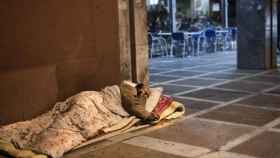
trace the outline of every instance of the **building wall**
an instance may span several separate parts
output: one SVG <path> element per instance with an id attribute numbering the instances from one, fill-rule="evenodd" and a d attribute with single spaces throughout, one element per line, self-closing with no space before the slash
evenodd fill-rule
<path id="1" fill-rule="evenodd" d="M 32 0 L 25 1 L 12 0 L 0 0 L 0 18 L 1 22 L 0 29 L 0 114 L 0 125 L 31 118 L 51 108 L 56 101 L 61 101 L 70 96 L 81 91 L 88 90 L 98 90 L 107 85 L 115 84 L 120 82 L 120 56 L 118 35 L 118 1 L 114 0 Z"/>

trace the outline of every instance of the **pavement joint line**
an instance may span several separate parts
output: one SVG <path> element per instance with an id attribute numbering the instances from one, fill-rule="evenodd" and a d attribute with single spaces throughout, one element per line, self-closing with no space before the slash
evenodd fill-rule
<path id="1" fill-rule="evenodd" d="M 278 85 L 278 84 L 273 83 L 269 82 L 259 81 L 248 80 L 244 79 L 246 80 L 241 80 L 241 82 L 248 83 L 257 84 L 261 84 L 273 86 Z M 264 75 L 259 75 L 262 76 Z M 232 81 L 235 82 L 237 81 Z"/>
<path id="2" fill-rule="evenodd" d="M 183 99 L 187 99 L 197 101 L 205 102 L 217 104 L 222 104 L 226 102 L 218 101 L 211 100 L 198 98 L 193 97 L 181 96 L 174 96 L 174 97 Z"/>
<path id="3" fill-rule="evenodd" d="M 219 124 L 223 124 L 228 125 L 240 127 L 252 128 L 254 129 L 258 128 L 258 126 L 250 125 L 241 123 L 229 122 L 224 121 L 216 120 L 205 118 L 200 117 L 191 118 L 194 120 L 204 121 L 207 122 Z"/>
<path id="4" fill-rule="evenodd" d="M 204 66 L 205 66 L 205 65 L 195 65 L 197 66 L 192 66 L 185 68 L 187 67 L 182 68 L 178 68 L 167 71 L 156 73 L 155 74 L 170 73 L 178 71 L 187 71 L 189 69 L 198 68 Z M 206 65 L 207 66 L 211 66 L 220 65 L 220 63 L 214 63 L 216 64 L 210 63 L 212 64 L 206 64 Z M 197 72 L 200 73 L 198 71 L 194 71 L 192 72 Z M 151 69 L 155 69 L 157 68 L 153 68 Z M 158 70 L 160 70 L 159 68 Z"/>
<path id="5" fill-rule="evenodd" d="M 225 88 L 215 87 L 211 87 L 211 89 L 219 90 L 226 91 L 236 92 L 243 93 L 250 93 L 248 94 L 253 93 L 255 92 L 250 91 L 241 90 L 233 89 Z"/>
<path id="6" fill-rule="evenodd" d="M 219 90 L 214 86 L 217 84 L 211 84 L 213 85 L 202 87 L 200 87 L 196 89 L 186 91 L 178 92 L 180 93 L 176 93 L 172 94 L 175 96 L 182 96 L 182 95 L 194 92 L 199 91 L 205 89 L 215 89 Z M 225 90 L 224 88 L 224 91 L 233 91 L 231 90 Z"/>
<path id="7" fill-rule="evenodd" d="M 268 81 L 261 81 L 247 80 L 249 79 L 251 78 L 249 78 L 247 79 L 242 81 L 245 82 L 259 84 L 265 84 L 275 86 L 275 85 L 279 85 L 280 83 L 272 83 Z M 252 78 L 253 78 L 253 77 L 252 76 Z"/>
<path id="8" fill-rule="evenodd" d="M 169 84 L 174 82 L 181 81 L 189 79 L 194 79 L 199 77 L 203 75 L 204 74 L 200 74 L 198 75 L 185 77 L 177 78 L 179 79 L 174 79 L 166 81 L 160 82 L 156 82 L 151 85 L 152 86 L 163 84 Z M 206 74 L 210 74 L 214 72 L 208 72 L 210 73 L 204 73 Z"/>
<path id="9" fill-rule="evenodd" d="M 208 75 L 206 74 L 210 73 L 214 73 L 220 71 L 224 71 L 225 69 L 229 71 L 230 70 L 235 69 L 233 68 L 222 68 L 224 69 L 216 70 L 206 70 L 204 71 L 200 70 L 196 70 L 190 69 L 186 70 L 186 71 L 190 70 L 188 71 L 195 71 L 201 73 L 201 75 L 204 74 Z"/>
<path id="10" fill-rule="evenodd" d="M 236 69 L 233 67 L 222 67 L 215 69 L 207 69 L 209 70 L 205 69 L 203 70 L 204 69 L 202 68 L 207 67 L 209 66 L 199 66 L 201 67 L 189 68 L 191 67 L 187 68 L 184 68 L 184 70 L 189 71 L 193 71 L 202 73 L 206 73 L 211 72 L 216 73 L 216 72 L 225 70 L 228 71 Z M 217 64 L 215 65 L 208 65 L 211 66 L 218 66 L 222 64 Z M 199 69 L 203 69 L 201 70 Z"/>
<path id="11" fill-rule="evenodd" d="M 194 88 L 203 88 L 203 86 L 199 86 L 189 85 L 183 85 L 171 83 L 167 83 L 169 84 L 160 84 L 163 85 L 178 86 L 183 87 L 189 88 L 187 87 Z"/>
<path id="12" fill-rule="evenodd" d="M 178 72 L 179 71 L 183 71 L 193 73 L 197 73 L 199 75 L 206 73 L 204 71 L 203 73 L 201 72 L 189 70 L 184 70 L 178 69 L 180 70 L 176 69 L 171 72 L 162 72 L 157 74 L 162 75 L 169 75 L 170 77 L 170 73 Z M 177 76 L 181 77 L 183 75 L 171 75 L 173 76 Z M 194 74 L 193 76 L 195 76 Z"/>
<path id="13" fill-rule="evenodd" d="M 266 92 L 261 94 L 264 94 L 262 95 L 272 96 L 279 97 L 280 95 L 280 94 L 272 93 Z"/>
<path id="14" fill-rule="evenodd" d="M 273 132 L 280 133 L 280 129 L 272 128 L 267 131 Z"/>
<path id="15" fill-rule="evenodd" d="M 198 77 L 197 79 L 205 80 L 209 80 L 212 81 L 210 80 L 215 81 L 227 81 L 229 79 L 219 79 L 207 78 L 203 78 L 203 76 Z"/>
<path id="16" fill-rule="evenodd" d="M 190 157 L 194 158 L 195 157 L 199 157 L 208 153 L 211 152 L 211 149 L 206 148 L 202 147 L 185 144 L 172 141 L 169 141 L 151 137 L 147 136 L 139 136 L 123 142 L 123 143 L 134 146 L 157 151 L 168 154 L 184 157 Z"/>
<path id="17" fill-rule="evenodd" d="M 246 76 L 253 74 L 254 74 L 256 73 L 242 72 L 230 72 L 230 70 L 223 73 L 234 74 Z M 232 70 L 239 70 L 236 68 L 234 69 Z"/>
<path id="18" fill-rule="evenodd" d="M 218 62 L 213 62 L 213 59 L 207 59 L 207 61 L 208 63 L 204 65 L 195 65 L 191 67 L 203 67 L 211 65 L 224 65 L 228 63 L 226 62 L 222 62 L 216 63 Z M 202 59 L 194 58 L 191 60 L 187 58 L 183 58 L 185 59 L 179 61 L 179 62 L 184 63 L 191 61 L 193 62 L 197 62 L 201 63 L 201 61 L 204 61 Z M 171 59 L 175 61 L 174 62 L 178 63 L 178 59 L 176 58 Z M 159 60 L 158 63 L 162 63 L 162 60 Z M 150 63 L 152 65 L 156 63 Z M 232 64 L 235 65 L 237 64 Z M 188 66 L 187 64 L 186 66 Z M 209 62 L 210 61 L 212 62 Z"/>
<path id="19" fill-rule="evenodd" d="M 153 75 L 162 75 L 168 73 L 170 73 L 178 71 L 187 71 L 191 72 L 202 73 L 198 75 L 206 74 L 209 72 L 205 71 L 191 70 L 193 69 L 203 67 L 200 65 L 197 66 L 192 66 L 187 68 L 183 67 L 185 68 L 179 68 L 173 69 L 169 71 L 166 71 L 157 73 L 153 73 Z M 210 64 L 207 66 L 215 66 L 220 64 Z M 227 69 L 231 69 L 231 70 L 234 68 L 225 68 Z"/>
<path id="20" fill-rule="evenodd" d="M 207 54 L 207 58 L 195 58 L 197 57 L 191 58 L 169 58 L 171 57 L 163 58 L 154 58 L 150 59 L 150 63 L 152 64 L 157 63 L 162 63 L 163 59 L 167 59 L 168 62 L 173 62 L 180 61 L 178 62 L 194 61 L 207 61 L 212 60 L 221 61 L 221 60 L 216 58 L 220 56 L 220 54 L 210 55 L 212 54 Z M 224 56 L 225 58 L 234 60 L 238 59 L 236 57 L 237 53 L 235 51 L 234 53 L 228 54 L 226 55 L 228 56 Z M 220 62 L 227 65 L 231 65 L 234 64 L 234 66 L 236 62 L 235 61 L 230 63 L 228 62 Z"/>
<path id="21" fill-rule="evenodd" d="M 224 107 L 235 103 L 240 101 L 251 97 L 256 96 L 256 94 L 253 94 L 249 95 L 242 97 L 236 99 L 228 102 L 223 103 L 219 105 L 215 106 L 212 107 L 198 112 L 190 115 L 186 116 L 188 118 L 192 118 L 205 114 L 210 112 Z"/>
<path id="22" fill-rule="evenodd" d="M 250 73 L 246 73 L 234 72 L 224 71 L 226 72 L 220 73 L 214 73 L 216 74 L 220 74 L 233 75 L 238 75 L 243 76 L 250 75 Z M 236 68 L 235 67 L 235 69 L 236 69 Z M 234 70 L 234 69 L 233 68 L 233 70 Z M 238 69 L 237 68 L 237 70 L 238 70 Z"/>
<path id="23" fill-rule="evenodd" d="M 245 79 L 248 78 L 256 76 L 262 75 L 266 73 L 270 72 L 269 69 L 268 71 L 260 72 L 255 74 L 251 74 L 247 76 L 242 77 L 238 79 L 232 80 L 226 80 L 226 81 L 215 84 L 214 84 L 200 88 L 190 91 L 186 91 L 189 93 L 194 92 L 208 88 L 216 87 L 222 85 L 229 83 L 233 81 L 240 81 Z M 166 82 L 164 83 L 175 82 L 184 80 L 186 79 L 177 79 L 176 81 L 172 80 Z M 182 92 L 174 94 L 176 96 L 178 95 L 187 94 L 186 92 Z M 153 86 L 154 86 L 158 84 L 154 84 Z M 211 71 L 210 74 L 212 73 Z M 189 79 L 191 79 L 190 77 Z"/>
<path id="24" fill-rule="evenodd" d="M 159 74 L 155 74 L 157 75 L 153 74 L 153 76 L 157 76 L 170 77 L 181 78 L 181 76 L 177 75 L 173 75 Z M 195 74 L 194 76 L 196 76 Z M 190 77 L 191 77 L 191 76 L 190 75 Z"/>
<path id="25" fill-rule="evenodd" d="M 203 79 L 207 79 L 214 80 L 212 79 L 217 80 L 227 80 L 231 81 L 237 78 L 241 78 L 240 77 L 232 78 L 231 79 L 227 78 L 218 78 L 205 76 L 201 76 L 200 78 L 204 77 L 203 78 Z"/>
<path id="26" fill-rule="evenodd" d="M 257 158 L 257 157 L 246 155 L 237 153 L 227 152 L 221 151 L 217 151 L 219 152 L 212 152 L 201 157 L 196 157 L 199 158 Z"/>
<path id="27" fill-rule="evenodd" d="M 280 88 L 280 84 L 278 85 L 273 87 L 269 89 L 265 89 L 267 90 L 263 91 L 265 93 L 269 93 L 267 92 L 275 90 L 279 88 Z"/>
<path id="28" fill-rule="evenodd" d="M 266 74 L 265 76 L 272 77 L 280 77 L 280 71 L 278 72 L 279 74 L 272 74 L 274 73 L 270 74 Z"/>
<path id="29" fill-rule="evenodd" d="M 280 111 L 280 108 L 267 107 L 261 106 L 247 105 L 248 104 L 236 103 L 238 104 L 234 104 L 239 106 L 246 107 L 255 109 L 259 109 L 273 111 Z"/>
<path id="30" fill-rule="evenodd" d="M 173 82 L 176 82 L 181 81 L 189 79 L 196 79 L 200 76 L 202 75 L 198 75 L 196 76 L 188 77 L 184 77 L 179 79 L 171 80 L 163 82 L 161 82 L 153 84 L 153 86 L 159 85 L 162 84 L 167 84 L 178 85 L 180 85 Z M 206 86 L 198 86 L 200 90 L 201 89 L 202 89 L 210 87 L 213 85 L 216 85 L 214 84 Z M 210 74 L 213 72 L 210 72 L 206 74 Z M 230 80 L 224 80 L 225 82 L 228 81 L 227 82 Z M 192 86 L 190 85 L 186 85 L 185 83 L 185 86 Z M 224 83 L 223 81 L 222 83 Z M 181 91 L 180 93 L 182 93 Z"/>

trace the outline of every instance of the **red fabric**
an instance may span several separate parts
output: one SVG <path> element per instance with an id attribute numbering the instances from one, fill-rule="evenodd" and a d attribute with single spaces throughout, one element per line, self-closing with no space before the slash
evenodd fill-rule
<path id="1" fill-rule="evenodd" d="M 173 101 L 172 97 L 168 96 L 161 96 L 161 97 L 157 105 L 152 112 L 155 117 L 159 118 L 161 114 L 165 109 L 169 107 L 169 106 L 172 102 Z"/>

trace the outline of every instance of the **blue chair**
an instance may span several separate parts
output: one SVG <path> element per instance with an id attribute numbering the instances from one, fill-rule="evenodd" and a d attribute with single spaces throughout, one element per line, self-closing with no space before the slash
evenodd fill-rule
<path id="1" fill-rule="evenodd" d="M 228 48 L 228 43 L 230 35 L 229 37 L 229 31 L 228 29 L 224 29 L 222 30 L 221 31 L 221 32 L 217 34 L 217 33 L 216 31 L 217 40 L 216 38 L 218 45 L 222 46 L 221 47 L 223 52 Z"/>
<path id="2" fill-rule="evenodd" d="M 174 32 L 176 33 L 172 33 L 172 40 L 171 44 L 172 43 L 171 47 L 172 51 L 174 50 L 175 46 L 179 46 L 183 48 L 182 57 L 186 56 L 187 55 L 186 50 L 187 42 L 186 44 L 185 36 L 183 32 Z"/>
<path id="3" fill-rule="evenodd" d="M 217 39 L 216 32 L 213 28 L 209 28 L 207 29 L 206 29 L 204 33 L 205 38 L 204 42 L 205 41 L 207 45 L 207 49 L 208 48 L 213 45 L 214 47 L 214 52 L 218 51 L 217 50 Z"/>

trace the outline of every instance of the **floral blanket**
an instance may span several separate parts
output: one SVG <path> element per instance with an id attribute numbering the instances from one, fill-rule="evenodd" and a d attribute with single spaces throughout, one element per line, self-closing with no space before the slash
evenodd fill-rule
<path id="1" fill-rule="evenodd" d="M 135 117 L 130 115 L 123 107 L 121 98 L 121 91 L 119 86 L 106 87 L 106 88 L 99 92 L 91 91 L 82 92 L 67 99 L 66 101 L 57 103 L 51 110 L 31 120 L 23 121 L 0 127 L 0 151 L 15 157 L 26 158 L 45 158 L 48 156 L 55 158 L 63 157 L 63 154 L 85 143 L 89 140 L 108 133 L 129 128 L 136 124 L 140 120 Z M 155 113 L 157 117 L 156 123 L 163 119 L 171 119 L 179 117 L 183 115 L 185 111 L 184 106 L 167 97 L 162 98 L 162 88 L 153 88 L 149 97 L 146 103 L 146 111 Z M 168 105 L 163 105 L 164 103 L 168 103 Z"/>
<path id="2" fill-rule="evenodd" d="M 0 129 L 0 138 L 4 141 L 13 143 L 17 147 L 21 149 L 29 149 L 36 152 L 48 155 L 54 158 L 62 157 L 64 153 L 70 150 L 74 147 L 91 138 L 108 131 L 111 127 L 115 126 L 130 116 L 122 107 L 120 98 L 120 91 L 118 85 L 106 88 L 100 92 L 90 91 L 81 93 L 69 98 L 64 102 L 57 103 L 52 110 L 38 117 L 28 121 L 20 122 L 5 126 Z"/>

